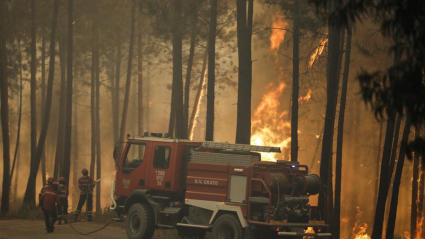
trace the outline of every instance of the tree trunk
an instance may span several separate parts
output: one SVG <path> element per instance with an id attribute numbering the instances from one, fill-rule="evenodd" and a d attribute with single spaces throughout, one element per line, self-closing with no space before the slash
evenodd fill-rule
<path id="1" fill-rule="evenodd" d="M 401 124 L 401 120 L 402 116 L 399 114 L 397 114 L 395 126 L 393 144 L 392 142 L 393 147 L 392 148 L 390 161 L 389 166 L 389 182 L 391 182 L 392 174 L 393 176 L 395 162 L 398 143 L 399 141 L 399 135 Z"/>
<path id="2" fill-rule="evenodd" d="M 333 19 L 330 19 L 328 24 L 329 29 L 328 54 L 327 77 L 327 101 L 322 149 L 320 169 L 320 174 L 326 193 L 326 202 L 322 195 L 319 196 L 319 207 L 322 211 L 322 215 L 326 215 L 326 222 L 333 227 L 332 219 L 333 215 L 333 197 L 332 174 L 333 164 L 332 166 L 333 144 L 333 140 L 335 120 L 339 79 L 339 72 L 338 68 L 340 49 L 339 45 L 340 45 L 341 30 L 335 23 Z M 326 203 L 326 214 L 324 211 L 324 206 Z"/>
<path id="3" fill-rule="evenodd" d="M 30 100 L 31 98 L 30 106 L 31 128 L 31 168 L 36 167 L 33 165 L 36 161 L 37 139 L 37 121 L 36 90 L 37 86 L 36 77 L 36 60 L 37 62 L 36 55 L 36 33 L 35 14 L 36 16 L 35 9 L 35 0 L 31 0 L 31 59 L 30 66 L 31 70 L 30 91 Z M 35 207 L 35 202 L 30 204 Z M 34 182 L 34 191 L 35 193 L 35 187 L 36 183 Z M 34 201 L 36 199 L 32 197 L 31 201 Z M 35 177 L 34 180 L 35 181 Z"/>
<path id="4" fill-rule="evenodd" d="M 9 101 L 8 84 L 8 78 L 6 70 L 7 68 L 7 55 L 6 40 L 5 36 L 2 35 L 0 45 L 0 88 L 1 86 L 0 93 L 1 93 L 0 98 L 1 105 L 0 109 L 2 130 L 3 148 L 3 181 L 2 188 L 1 211 L 3 213 L 8 213 L 9 209 L 10 185 L 10 148 L 9 125 L 9 106 L 8 99 Z"/>
<path id="5" fill-rule="evenodd" d="M 96 142 L 97 138 L 96 127 L 96 103 L 95 105 L 96 99 L 96 57 L 97 59 L 96 52 L 96 42 L 95 44 L 96 27 L 94 22 L 93 20 L 92 27 L 92 54 L 91 77 L 90 100 L 91 109 L 91 113 L 90 111 L 91 117 L 91 153 L 90 170 L 90 174 L 93 178 L 95 174 L 94 169 L 95 171 L 96 155 Z"/>
<path id="6" fill-rule="evenodd" d="M 394 119 L 396 114 L 390 111 L 387 122 L 383 153 L 382 156 L 380 174 L 379 186 L 378 197 L 375 210 L 374 222 L 372 234 L 371 239 L 381 239 L 383 230 L 383 226 L 386 204 L 390 182 L 391 178 L 390 179 L 389 166 L 390 160 L 392 147 L 396 147 L 396 145 L 392 146 L 395 124 Z M 396 52 L 394 56 L 394 66 L 400 61 L 400 54 Z"/>
<path id="7" fill-rule="evenodd" d="M 144 130 L 143 125 L 143 73 L 143 44 L 142 27 L 141 29 L 142 22 L 140 18 L 139 20 L 138 43 L 138 108 L 137 112 L 138 118 L 137 117 L 138 133 L 139 135 L 143 135 Z"/>
<path id="8" fill-rule="evenodd" d="M 35 158 L 31 161 L 29 177 L 25 193 L 24 200 L 24 204 L 35 207 L 35 189 L 36 185 L 35 183 L 37 175 L 39 168 L 41 158 L 44 151 L 45 141 L 49 124 L 50 115 L 52 100 L 53 82 L 54 78 L 55 58 L 55 41 L 58 10 L 59 1 L 55 0 L 53 13 L 52 22 L 50 45 L 50 53 L 49 71 L 47 91 L 45 106 L 45 111 L 43 114 L 43 119 L 42 126 L 38 143 Z"/>
<path id="9" fill-rule="evenodd" d="M 99 67 L 100 61 L 98 31 L 98 29 L 95 29 L 95 51 L 96 49 L 95 55 L 96 59 L 95 63 L 96 81 L 96 108 L 96 160 L 96 175 L 97 179 L 101 179 L 101 146 L 100 123 L 100 65 Z M 102 213 L 101 200 L 101 181 L 99 181 L 96 186 L 96 213 Z"/>
<path id="10" fill-rule="evenodd" d="M 418 209 L 417 201 L 418 197 L 418 193 L 419 165 L 419 153 L 414 153 L 413 163 L 412 178 L 412 188 L 411 209 L 411 236 L 412 238 L 416 238 L 418 227 L 417 229 Z M 415 139 L 418 139 L 420 136 L 420 127 L 416 125 L 415 128 Z"/>
<path id="11" fill-rule="evenodd" d="M 336 162 L 335 169 L 335 187 L 334 220 L 335 220 L 334 227 L 334 238 L 340 238 L 340 227 L 341 209 L 341 205 L 342 169 L 343 142 L 345 113 L 346 101 L 347 89 L 349 73 L 351 50 L 352 29 L 350 27 L 347 31 L 346 49 L 345 56 L 345 60 L 342 85 L 338 123 L 337 148 Z"/>
<path id="12" fill-rule="evenodd" d="M 187 129 L 187 134 L 189 138 L 190 134 L 191 129 L 189 126 L 189 101 L 190 91 L 191 75 L 194 57 L 196 41 L 197 29 L 197 22 L 198 16 L 197 14 L 198 10 L 197 1 L 192 1 L 192 12 L 191 33 L 190 46 L 188 62 L 186 76 L 184 95 L 183 118 L 184 116 L 184 128 Z"/>
<path id="13" fill-rule="evenodd" d="M 58 132 L 55 159 L 54 178 L 58 178 L 61 171 L 64 153 L 64 143 L 65 125 L 65 121 L 64 116 L 65 118 L 66 100 L 66 41 L 64 36 L 59 37 L 59 54 L 60 64 L 61 72 L 60 70 L 61 80 L 60 86 L 59 107 Z"/>
<path id="14" fill-rule="evenodd" d="M 75 96 L 75 102 L 76 104 L 74 109 L 75 111 L 73 115 L 74 120 L 74 124 L 73 129 L 74 127 L 73 144 L 73 158 L 74 163 L 73 168 L 73 183 L 74 187 L 73 194 L 73 207 L 71 208 L 76 208 L 76 204 L 74 203 L 78 202 L 79 197 L 78 180 L 78 172 L 80 171 L 79 164 L 79 154 L 78 139 L 79 141 L 78 134 L 78 103 L 79 97 L 77 93 Z"/>
<path id="15" fill-rule="evenodd" d="M 298 162 L 298 112 L 299 104 L 298 100 L 299 96 L 299 39 L 300 35 L 299 28 L 299 4 L 300 4 L 299 0 L 294 0 L 293 19 L 293 74 L 292 97 L 291 122 L 291 162 Z"/>
<path id="16" fill-rule="evenodd" d="M 378 145 L 378 153 L 376 161 L 376 170 L 375 177 L 376 175 L 375 182 L 375 190 L 374 199 L 374 203 L 376 206 L 378 196 L 379 184 L 379 170 L 381 155 L 380 156 L 381 150 L 383 130 L 383 122 L 380 122 L 380 127 Z"/>
<path id="17" fill-rule="evenodd" d="M 129 55 L 127 71 L 127 75 L 125 91 L 123 107 L 121 126 L 120 133 L 120 140 L 118 141 L 122 142 L 124 139 L 126 127 L 126 123 L 128 107 L 129 101 L 130 87 L 132 71 L 133 51 L 134 47 L 135 15 L 136 1 L 133 1 L 131 20 L 131 31 L 130 38 Z"/>
<path id="18" fill-rule="evenodd" d="M 173 127 L 172 123 L 175 118 L 175 138 L 187 138 L 187 130 L 184 129 L 183 104 L 183 91 L 182 68 L 182 0 L 174 0 L 174 6 L 173 39 L 173 71 L 172 92 L 171 105 L 169 134 L 173 136 Z"/>
<path id="19" fill-rule="evenodd" d="M 204 89 L 206 77 L 206 72 L 208 53 L 208 45 L 207 47 L 204 56 L 201 72 L 200 80 L 195 98 L 195 100 L 190 119 L 189 124 L 189 139 L 193 139 L 194 134 L 195 122 L 197 118 L 199 115 L 198 113 L 201 102 L 202 92 Z"/>
<path id="20" fill-rule="evenodd" d="M 42 46 L 41 51 L 42 49 L 42 54 L 41 58 L 42 62 L 41 69 L 42 67 L 41 78 L 42 81 L 41 86 L 41 90 L 42 90 L 41 94 L 42 98 L 41 103 L 41 111 L 43 115 L 44 113 L 45 108 L 46 92 L 45 72 L 45 57 L 46 59 L 45 48 L 46 44 L 44 31 L 43 30 L 42 37 Z M 46 183 L 46 157 L 45 150 L 44 148 L 41 161 L 42 167 L 42 182 L 44 186 Z"/>
<path id="21" fill-rule="evenodd" d="M 217 16 L 217 0 L 211 0 L 211 5 L 209 26 L 209 30 L 208 53 L 208 72 L 207 95 L 207 105 L 206 126 L 206 130 L 205 141 L 213 141 L 214 137 L 214 118 L 215 118 L 214 114 L 215 88 L 215 46 L 216 38 Z"/>
<path id="22" fill-rule="evenodd" d="M 17 134 L 15 150 L 13 160 L 12 167 L 10 175 L 10 184 L 12 181 L 13 175 L 16 162 L 19 149 L 20 141 L 21 124 L 22 114 L 22 93 L 23 89 L 22 64 L 22 56 L 21 52 L 20 39 L 18 39 L 18 48 L 19 56 L 18 54 L 19 60 L 19 106 L 18 121 Z M 14 191 L 14 197 L 16 197 L 16 191 Z"/>
<path id="23" fill-rule="evenodd" d="M 239 64 L 238 73 L 238 93 L 237 114 L 236 143 L 250 144 L 251 132 L 251 108 L 252 74 L 251 48 L 252 30 L 253 6 L 253 0 L 248 0 L 248 11 L 246 4 L 247 0 L 237 0 L 237 31 L 238 53 L 238 60 Z M 249 16 L 247 18 L 247 11 Z"/>
<path id="24" fill-rule="evenodd" d="M 67 51 L 67 95 L 66 106 L 65 123 L 65 127 L 64 146 L 65 144 L 64 153 L 64 158 L 63 163 L 62 174 L 61 174 L 64 178 L 69 179 L 71 162 L 70 158 L 71 154 L 71 148 L 72 140 L 71 142 L 72 130 L 72 109 L 73 87 L 73 20 L 73 9 L 74 5 L 73 4 L 74 0 L 68 0 L 68 28 Z"/>
<path id="25" fill-rule="evenodd" d="M 418 200 L 418 219 L 416 219 L 420 222 L 422 222 L 422 227 L 424 227 L 424 222 L 425 224 L 424 217 L 424 212 L 423 208 L 424 206 L 425 184 L 424 180 L 425 180 L 425 174 L 424 168 L 425 170 L 425 164 L 424 166 L 425 161 L 421 155 L 422 160 L 420 160 L 421 164 L 420 169 L 419 185 L 417 186 L 419 187 L 418 192 L 419 195 Z M 422 228 L 421 231 L 421 238 L 425 238 L 425 228 Z M 423 137 L 423 127 L 421 130 L 421 137 Z"/>
<path id="26" fill-rule="evenodd" d="M 115 88 L 113 109 L 113 125 L 114 139 L 114 143 L 118 142 L 120 140 L 119 127 L 120 104 L 120 79 L 121 71 L 120 73 L 121 59 L 121 42 L 118 42 L 116 58 L 116 71 Z"/>
<path id="27" fill-rule="evenodd" d="M 408 113 L 403 132 L 401 144 L 399 154 L 399 158 L 397 163 L 396 172 L 395 171 L 393 186 L 391 200 L 390 209 L 387 226 L 386 235 L 386 239 L 391 239 L 395 238 L 394 236 L 394 232 L 397 213 L 398 202 L 400 185 L 402 173 L 404 163 L 406 146 L 410 132 L 411 120 L 411 115 Z M 395 141 L 395 146 L 394 144 L 392 148 L 397 147 L 397 141 Z M 411 238 L 416 238 L 413 233 Z"/>

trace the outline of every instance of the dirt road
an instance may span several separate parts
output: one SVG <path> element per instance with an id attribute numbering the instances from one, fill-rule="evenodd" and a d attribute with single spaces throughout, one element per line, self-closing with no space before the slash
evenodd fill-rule
<path id="1" fill-rule="evenodd" d="M 37 239 L 58 238 L 75 239 L 84 238 L 88 239 L 91 238 L 114 239 L 127 239 L 124 223 L 114 222 L 102 230 L 98 232 L 86 236 L 80 234 L 71 228 L 71 226 L 66 224 L 60 225 L 55 225 L 55 229 L 54 233 L 47 233 L 45 229 L 45 225 L 43 220 L 0 220 L 0 239 L 21 239 L 32 238 Z M 91 222 L 78 222 L 72 224 L 76 230 L 85 233 L 93 231 L 102 227 L 107 223 Z M 153 239 L 176 239 L 178 238 L 176 230 L 163 230 L 156 230 Z"/>
<path id="2" fill-rule="evenodd" d="M 125 230 L 122 225 L 122 224 L 114 222 L 109 226 L 102 230 L 88 236 L 84 236 L 73 230 L 70 225 L 55 225 L 55 232 L 47 234 L 45 228 L 44 221 L 40 220 L 2 220 L 0 223 L 0 239 L 15 239 L 32 238 L 36 239 L 55 238 L 67 238 L 71 239 L 84 238 L 95 238 L 110 239 L 127 238 Z M 100 228 L 107 223 L 87 222 L 79 222 L 73 224 L 74 228 L 81 232 L 86 233 Z"/>

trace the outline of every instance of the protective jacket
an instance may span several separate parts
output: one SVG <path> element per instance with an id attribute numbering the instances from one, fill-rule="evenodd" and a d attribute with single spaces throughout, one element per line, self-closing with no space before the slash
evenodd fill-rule
<path id="1" fill-rule="evenodd" d="M 58 194 L 60 198 L 68 198 L 69 193 L 68 186 L 64 184 L 59 184 L 58 187 Z"/>
<path id="2" fill-rule="evenodd" d="M 95 186 L 94 180 L 89 176 L 84 176 L 80 178 L 79 177 L 78 183 L 80 191 L 81 189 L 81 194 L 93 194 L 93 189 Z"/>
<path id="3" fill-rule="evenodd" d="M 52 186 L 49 185 L 44 188 L 44 193 L 41 198 L 41 200 L 43 203 L 43 210 L 46 210 L 51 212 L 56 211 L 56 204 L 57 204 L 59 208 L 61 204 L 59 198 L 59 197 L 56 191 Z"/>

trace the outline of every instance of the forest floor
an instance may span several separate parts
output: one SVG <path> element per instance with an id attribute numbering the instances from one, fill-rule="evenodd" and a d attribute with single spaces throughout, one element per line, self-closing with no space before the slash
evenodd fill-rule
<path id="1" fill-rule="evenodd" d="M 34 220 L 12 219 L 10 220 L 0 220 L 0 239 L 17 239 L 32 238 L 36 239 L 59 238 L 75 239 L 80 238 L 95 238 L 110 239 L 127 238 L 124 222 L 114 222 L 105 228 L 95 233 L 88 235 L 89 236 L 82 235 L 75 231 L 69 224 L 55 225 L 55 229 L 54 233 L 46 233 L 44 220 Z M 83 221 L 72 224 L 75 229 L 83 233 L 94 231 L 104 226 L 107 223 L 95 222 L 87 222 Z M 178 238 L 176 230 L 156 230 L 153 239 L 171 239 Z"/>

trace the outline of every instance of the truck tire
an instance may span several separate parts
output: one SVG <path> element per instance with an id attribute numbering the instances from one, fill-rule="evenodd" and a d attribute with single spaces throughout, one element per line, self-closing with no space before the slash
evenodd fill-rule
<path id="1" fill-rule="evenodd" d="M 202 239 L 205 237 L 206 231 L 205 229 L 198 228 L 182 227 L 178 227 L 177 229 L 179 237 L 182 239 Z"/>
<path id="2" fill-rule="evenodd" d="M 155 227 L 155 223 L 154 225 L 155 219 L 152 210 L 148 205 L 144 204 L 134 203 L 130 208 L 127 214 L 125 222 L 127 235 L 129 239 L 151 239 L 154 233 Z"/>
<path id="3" fill-rule="evenodd" d="M 234 215 L 230 214 L 223 214 L 216 220 L 213 226 L 212 234 L 212 238 L 215 239 L 242 239 L 243 237 L 243 231 L 241 225 L 239 221 Z"/>

